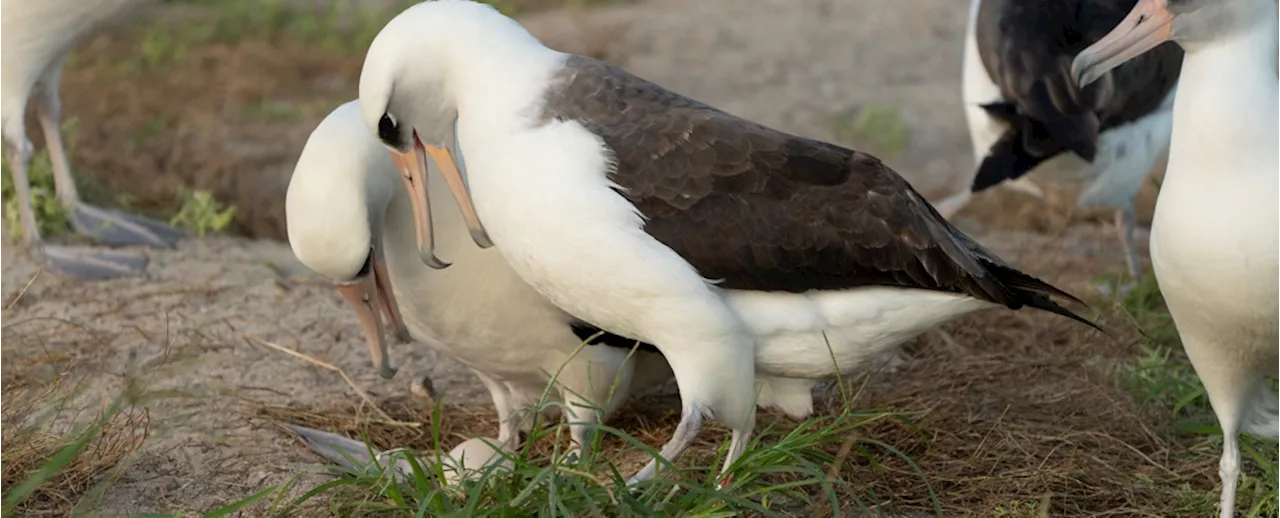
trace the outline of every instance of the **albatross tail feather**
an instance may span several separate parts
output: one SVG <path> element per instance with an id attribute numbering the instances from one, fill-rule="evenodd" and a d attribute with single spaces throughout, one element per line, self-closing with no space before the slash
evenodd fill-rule
<path id="1" fill-rule="evenodd" d="M 1009 267 L 996 264 L 988 264 L 988 268 L 998 278 L 1001 283 L 1012 290 L 1019 296 L 1020 301 L 1023 305 L 1057 314 L 1089 326 L 1105 334 L 1110 334 L 1095 323 L 1064 307 L 1054 301 L 1051 297 L 1058 297 L 1088 307 L 1086 303 L 1073 295 L 1036 278 Z"/>

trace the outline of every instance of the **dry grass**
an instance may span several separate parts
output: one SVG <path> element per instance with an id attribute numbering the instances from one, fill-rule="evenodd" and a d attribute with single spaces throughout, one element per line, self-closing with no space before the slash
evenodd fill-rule
<path id="1" fill-rule="evenodd" d="M 87 420 L 63 414 L 63 407 L 69 397 L 60 381 L 40 386 L 25 386 L 6 382 L 0 412 L 3 416 L 3 472 L 4 516 L 63 516 L 84 504 L 94 505 L 85 498 L 94 496 L 94 488 L 105 490 L 110 484 L 111 475 L 147 440 L 151 422 L 147 409 L 111 403 L 103 406 L 98 413 Z"/>

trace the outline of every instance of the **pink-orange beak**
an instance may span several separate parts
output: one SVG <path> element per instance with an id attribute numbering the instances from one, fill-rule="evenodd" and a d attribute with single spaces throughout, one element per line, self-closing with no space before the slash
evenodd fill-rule
<path id="1" fill-rule="evenodd" d="M 430 156 L 439 168 L 461 210 L 473 241 L 482 248 L 492 247 L 492 243 L 479 220 L 466 185 L 450 152 L 444 148 L 424 145 L 414 132 L 414 148 L 407 153 L 392 152 L 392 156 L 402 176 L 413 207 L 420 259 L 431 268 L 440 269 L 448 267 L 450 263 L 445 263 L 434 255 L 434 230 L 432 226 L 428 189 L 426 155 Z"/>
<path id="2" fill-rule="evenodd" d="M 385 316 L 391 324 L 396 338 L 403 342 L 410 341 L 409 333 L 401 317 L 395 297 L 390 288 L 384 262 L 375 256 L 372 271 L 356 282 L 337 286 L 338 290 L 355 311 L 366 338 L 373 363 L 379 369 L 379 375 L 385 379 L 391 379 L 398 370 L 391 366 L 387 349 L 386 335 L 381 315 Z"/>
<path id="3" fill-rule="evenodd" d="M 1095 81 L 1111 70 L 1166 41 L 1170 40 L 1174 15 L 1167 9 L 1167 0 L 1139 0 L 1129 14 L 1107 35 L 1082 51 L 1074 58 L 1072 65 L 1072 73 L 1079 87 L 1082 88 Z"/>

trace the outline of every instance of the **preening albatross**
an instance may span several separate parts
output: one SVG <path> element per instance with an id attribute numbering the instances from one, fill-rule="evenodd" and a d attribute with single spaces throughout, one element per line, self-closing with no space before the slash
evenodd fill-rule
<path id="1" fill-rule="evenodd" d="M 172 248 L 180 238 L 180 232 L 164 223 L 87 204 L 81 201 L 71 171 L 61 133 L 61 109 L 58 88 L 62 65 L 76 44 L 111 23 L 149 4 L 155 0 L 4 0 L 2 10 L 0 96 L 3 139 L 10 161 L 23 237 L 33 253 L 53 271 L 78 278 L 95 279 L 141 274 L 147 263 L 146 257 L 134 252 L 43 244 L 32 207 L 28 170 L 33 147 L 26 135 L 25 112 L 29 98 L 33 103 L 49 152 L 58 200 L 67 211 L 75 231 L 111 246 L 138 245 Z"/>
<path id="2" fill-rule="evenodd" d="M 600 329 L 656 346 L 671 364 L 682 398 L 682 420 L 660 454 L 673 460 L 693 441 L 704 417 L 719 419 L 733 431 L 725 471 L 743 453 L 754 427 L 754 385 L 759 357 L 773 338 L 811 337 L 841 326 L 853 330 L 837 348 L 901 342 L 935 324 L 987 307 L 1035 307 L 1083 320 L 1049 299 L 1068 295 L 1009 266 L 946 222 L 907 182 L 873 156 L 825 143 L 788 135 L 733 116 L 671 92 L 610 65 L 547 48 L 515 22 L 489 6 L 469 1 L 445 0 L 414 5 L 389 22 L 371 44 L 360 78 L 360 105 L 365 124 L 395 155 L 417 203 L 423 259 L 437 265 L 462 258 L 435 255 L 423 183 L 427 155 L 439 162 L 478 244 L 493 243 L 520 276 L 557 306 Z M 447 150 L 454 122 L 467 173 L 464 183 Z M 635 482 L 655 475 L 656 460 L 631 479 Z M 776 352 L 801 362 L 817 356 L 789 351 Z M 827 373 L 834 368 L 824 344 Z"/>
<path id="3" fill-rule="evenodd" d="M 1232 517 L 1240 468 L 1239 431 L 1275 440 L 1280 433 L 1277 417 L 1277 396 L 1265 379 L 1277 376 L 1280 353 L 1280 163 L 1279 91 L 1277 77 L 1277 8 L 1275 0 L 1141 0 L 1110 33 L 1075 57 L 1073 71 L 1080 84 L 1088 84 L 1166 41 L 1174 41 L 1186 51 L 1174 105 L 1172 139 L 1166 176 L 1157 200 L 1150 245 L 1154 273 L 1186 351 L 1203 384 L 1223 432 L 1221 517 Z"/>
<path id="4" fill-rule="evenodd" d="M 418 259 L 412 207 L 388 153 L 364 128 L 355 100 L 332 111 L 309 136 L 291 178 L 286 197 L 287 232 L 293 251 L 306 266 L 336 283 L 340 292 L 356 311 L 374 359 L 384 377 L 394 374 L 387 356 L 383 314 L 390 322 L 397 338 L 413 338 L 473 369 L 490 392 L 500 419 L 499 441 L 513 448 L 519 443 L 518 423 L 524 431 L 531 422 L 517 414 L 538 403 L 552 376 L 556 376 L 560 395 L 578 414 L 570 419 L 573 438 L 583 445 L 590 424 L 600 422 L 592 407 L 612 412 L 629 395 L 637 362 L 640 371 L 635 381 L 654 384 L 671 378 L 664 360 L 657 354 L 641 352 L 635 358 L 627 348 L 596 345 L 583 347 L 575 333 L 597 333 L 550 303 L 518 277 L 495 250 L 481 250 L 471 242 L 457 210 L 436 210 L 438 247 L 459 258 L 459 265 L 444 271 L 428 268 Z M 442 194 L 442 179 L 432 174 L 433 191 Z M 437 199 L 437 206 L 447 207 L 446 200 Z"/>
<path id="5" fill-rule="evenodd" d="M 1136 227 L 1133 200 L 1169 144 L 1173 101 L 1183 52 L 1174 44 L 1164 45 L 1103 75 L 1095 84 L 1080 88 L 1070 74 L 1070 64 L 1076 53 L 1103 36 L 1127 13 L 1137 0 L 972 0 L 965 50 L 963 87 L 965 108 L 977 163 L 969 189 L 937 204 L 943 214 L 949 216 L 963 206 L 972 194 L 1009 181 L 1020 182 L 1032 171 L 1050 172 L 1066 179 L 1088 179 L 1090 184 L 1078 195 L 1076 206 L 1114 209 L 1119 241 L 1131 274 L 1138 279 L 1143 271 L 1133 244 Z"/>

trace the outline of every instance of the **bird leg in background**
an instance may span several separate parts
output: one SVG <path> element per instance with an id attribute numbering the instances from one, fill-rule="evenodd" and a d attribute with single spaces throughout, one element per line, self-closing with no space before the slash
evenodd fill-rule
<path id="1" fill-rule="evenodd" d="M 14 184 L 23 239 L 30 246 L 36 248 L 40 247 L 41 239 L 31 202 L 30 184 L 27 172 L 31 156 L 31 143 L 24 140 L 16 145 L 10 144 L 6 138 L 7 147 L 10 154 L 10 170 Z"/>
<path id="2" fill-rule="evenodd" d="M 1137 223 L 1136 215 L 1133 203 L 1129 202 L 1123 207 L 1117 210 L 1115 214 L 1115 225 L 1128 268 L 1135 284 L 1141 280 L 1143 272 L 1140 260 L 1135 250 L 1134 239 Z"/>
<path id="3" fill-rule="evenodd" d="M 146 218 L 105 209 L 84 203 L 80 200 L 70 169 L 60 129 L 60 105 L 55 88 L 45 86 L 34 97 L 36 114 L 42 128 L 50 157 L 58 198 L 67 211 L 73 226 L 77 232 L 110 246 L 122 246 L 137 245 L 170 248 L 174 247 L 182 235 L 180 231 L 166 224 Z M 109 263 L 115 260 L 109 253 L 83 251 L 69 256 L 88 261 L 104 261 Z M 56 74 L 52 81 L 56 84 Z"/>
<path id="4" fill-rule="evenodd" d="M 13 145 L 10 139 L 6 139 L 10 153 L 12 178 L 14 182 L 15 192 L 23 238 L 37 261 L 44 263 L 53 273 L 84 279 L 104 279 L 140 274 L 148 263 L 146 257 L 123 252 L 104 251 L 81 247 L 69 247 L 46 245 L 42 240 L 33 207 L 28 173 L 31 155 L 31 144 L 23 137 L 18 145 Z"/>

